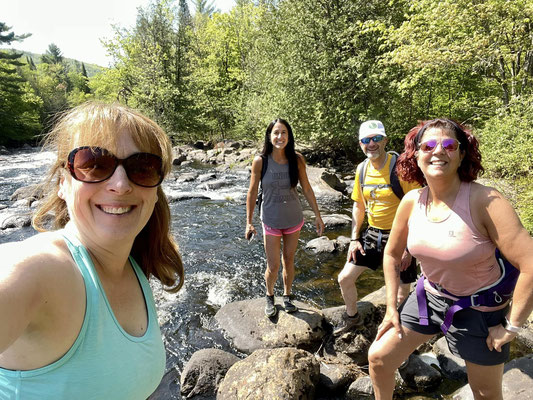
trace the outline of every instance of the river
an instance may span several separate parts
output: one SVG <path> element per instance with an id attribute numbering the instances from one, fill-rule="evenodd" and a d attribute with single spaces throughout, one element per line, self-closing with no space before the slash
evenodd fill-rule
<path id="1" fill-rule="evenodd" d="M 171 174 L 162 185 L 165 192 L 174 195 L 192 194 L 197 197 L 171 203 L 172 231 L 179 245 L 185 268 L 185 286 L 176 294 L 169 294 L 161 291 L 158 285 L 153 283 L 155 296 L 159 306 L 159 317 L 167 348 L 167 366 L 176 368 L 180 374 L 184 365 L 194 352 L 200 349 L 215 347 L 235 352 L 217 331 L 213 316 L 223 305 L 235 301 L 263 296 L 265 260 L 261 233 L 251 242 L 244 240 L 245 218 L 245 202 L 250 172 L 245 169 L 232 169 L 224 171 L 211 165 L 193 164 L 184 167 L 174 166 Z M 305 243 L 316 237 L 313 214 L 301 195 L 306 218 L 295 260 L 297 273 L 293 285 L 293 292 L 297 299 L 320 308 L 326 308 L 343 304 L 336 278 L 344 263 L 345 253 L 316 255 L 304 249 Z M 42 180 L 54 156 L 51 152 L 42 152 L 37 149 L 23 149 L 8 155 L 0 156 L 0 218 L 15 211 L 28 212 L 27 208 L 13 209 L 10 196 L 16 189 Z M 382 272 L 367 272 L 358 283 L 358 290 L 361 297 L 383 285 Z M 0 230 L 0 243 L 21 240 L 37 233 L 30 227 Z M 319 204 L 322 214 L 335 213 L 351 214 L 351 201 L 347 199 L 339 204 Z M 349 234 L 349 226 L 342 229 L 326 230 L 325 234 L 331 238 Z M 198 178 L 188 183 L 179 178 L 187 174 L 199 174 Z M 281 272 L 275 289 L 277 295 L 282 295 Z M 257 229 L 261 225 L 256 211 L 254 216 Z"/>

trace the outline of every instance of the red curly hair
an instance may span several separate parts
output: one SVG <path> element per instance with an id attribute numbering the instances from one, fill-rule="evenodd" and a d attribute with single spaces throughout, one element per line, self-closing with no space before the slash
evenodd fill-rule
<path id="1" fill-rule="evenodd" d="M 404 180 L 410 182 L 416 181 L 421 185 L 426 185 L 426 179 L 417 164 L 416 153 L 424 133 L 428 128 L 439 128 L 455 135 L 460 144 L 459 148 L 465 155 L 458 169 L 460 181 L 469 182 L 476 180 L 478 176 L 485 171 L 481 164 L 481 154 L 479 150 L 479 142 L 470 131 L 464 126 L 450 119 L 440 118 L 421 122 L 410 130 L 406 136 L 404 142 L 404 151 L 397 160 L 397 172 L 399 177 Z"/>

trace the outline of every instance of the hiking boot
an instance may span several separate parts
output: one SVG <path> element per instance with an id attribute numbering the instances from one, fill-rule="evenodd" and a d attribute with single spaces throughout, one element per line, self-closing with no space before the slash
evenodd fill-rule
<path id="1" fill-rule="evenodd" d="M 362 327 L 364 322 L 359 313 L 357 313 L 352 317 L 348 316 L 346 312 L 345 312 L 342 317 L 341 321 L 338 326 L 334 327 L 333 335 L 336 336 L 340 335 L 351 330 L 357 330 Z"/>
<path id="2" fill-rule="evenodd" d="M 274 299 L 274 295 L 271 296 L 267 295 L 266 298 L 265 315 L 270 318 L 274 317 L 277 313 L 277 309 L 275 305 Z"/>
<path id="3" fill-rule="evenodd" d="M 283 298 L 283 302 L 285 311 L 288 313 L 292 313 L 298 311 L 298 309 L 292 302 L 292 296 L 290 295 L 284 295 Z"/>

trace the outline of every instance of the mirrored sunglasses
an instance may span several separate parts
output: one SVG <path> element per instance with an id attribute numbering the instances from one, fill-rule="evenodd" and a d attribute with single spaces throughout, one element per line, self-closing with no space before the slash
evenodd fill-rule
<path id="1" fill-rule="evenodd" d="M 87 183 L 96 183 L 104 181 L 111 177 L 119 165 L 123 166 L 130 181 L 138 186 L 147 187 L 154 187 L 159 185 L 163 181 L 162 162 L 161 157 L 150 153 L 136 153 L 124 159 L 120 159 L 107 150 L 99 147 L 84 146 L 75 149 L 70 152 L 68 156 L 68 168 L 73 178 L 79 181 Z"/>
<path id="2" fill-rule="evenodd" d="M 421 143 L 419 146 L 419 149 L 424 152 L 433 152 L 439 143 L 441 144 L 442 148 L 449 152 L 455 151 L 459 148 L 460 144 L 458 140 L 452 138 L 448 138 L 441 141 L 435 139 L 431 139 Z"/>
<path id="3" fill-rule="evenodd" d="M 362 143 L 366 145 L 370 143 L 370 141 L 377 143 L 383 140 L 385 136 L 381 135 L 375 135 L 377 136 L 370 137 L 366 137 L 360 140 L 361 142 Z"/>

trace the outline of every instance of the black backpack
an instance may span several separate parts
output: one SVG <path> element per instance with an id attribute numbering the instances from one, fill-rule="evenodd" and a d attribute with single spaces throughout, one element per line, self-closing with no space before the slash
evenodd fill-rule
<path id="1" fill-rule="evenodd" d="M 262 164 L 261 177 L 259 191 L 258 196 L 256 201 L 258 212 L 259 214 L 260 212 L 263 196 L 262 180 L 264 177 L 266 173 L 268 165 L 268 157 L 263 155 L 261 155 L 262 160 Z"/>

